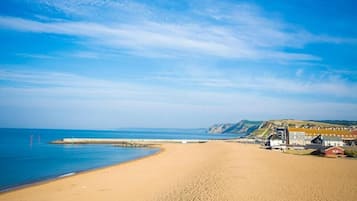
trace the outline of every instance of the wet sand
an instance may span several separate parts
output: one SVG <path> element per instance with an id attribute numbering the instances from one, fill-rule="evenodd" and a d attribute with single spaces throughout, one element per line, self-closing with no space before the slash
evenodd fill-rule
<path id="1" fill-rule="evenodd" d="M 281 201 L 291 200 L 308 201 L 334 201 L 338 200 L 351 201 L 357 201 L 357 160 L 323 158 L 311 156 L 298 156 L 260 149 L 254 145 L 231 143 L 219 141 L 196 144 L 162 144 L 163 151 L 158 154 L 130 162 L 84 173 L 69 177 L 0 194 L 0 201 L 10 200 L 15 201 L 61 201 L 84 200 L 88 201 L 95 200 L 116 201 L 121 200 L 125 201 L 156 200 L 162 201 L 179 200 L 185 201 L 192 200 L 208 201 L 213 200 L 221 201 L 228 200 L 251 200 L 258 201 L 262 200 Z"/>

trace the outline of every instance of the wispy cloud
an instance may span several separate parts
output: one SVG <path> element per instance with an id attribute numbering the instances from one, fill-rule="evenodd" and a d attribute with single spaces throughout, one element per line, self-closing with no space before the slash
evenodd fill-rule
<path id="1" fill-rule="evenodd" d="M 322 101 L 300 101 L 283 97 L 268 96 L 237 90 L 233 92 L 228 92 L 211 88 L 207 90 L 200 88 L 192 87 L 188 89 L 179 87 L 175 88 L 162 85 L 148 85 L 119 81 L 111 81 L 65 73 L 13 71 L 1 71 L 0 72 L 0 80 L 4 83 L 8 82 L 21 83 L 20 85 L 9 85 L 3 84 L 0 88 L 0 106 L 3 115 L 9 115 L 14 112 L 8 109 L 17 108 L 16 113 L 21 114 L 16 123 L 32 122 L 30 126 L 43 125 L 35 119 L 52 119 L 48 126 L 58 126 L 55 122 L 60 122 L 60 127 L 82 127 L 90 128 L 94 127 L 105 128 L 125 126 L 140 126 L 159 127 L 163 125 L 170 127 L 195 127 L 200 126 L 205 127 L 217 122 L 233 122 L 243 118 L 261 119 L 272 118 L 332 118 L 337 115 L 350 119 L 356 118 L 355 114 L 347 111 L 355 111 L 357 106 L 353 103 L 339 103 L 327 99 Z M 60 120 L 60 118 L 73 119 L 73 123 Z M 63 114 L 64 111 L 71 111 L 70 118 Z M 217 80 L 208 80 L 208 82 L 222 82 Z M 200 83 L 199 79 L 195 84 Z M 5 123 L 0 119 L 1 124 Z"/>
<path id="2" fill-rule="evenodd" d="M 273 75 L 256 75 L 252 74 L 239 77 L 232 77 L 227 74 L 217 73 L 214 71 L 195 70 L 187 69 L 181 71 L 169 72 L 161 74 L 157 74 L 149 75 L 145 78 L 135 77 L 131 81 L 112 81 L 90 78 L 68 73 L 44 72 L 8 71 L 0 70 L 0 80 L 21 83 L 27 88 L 35 88 L 38 90 L 53 91 L 61 91 L 64 89 L 75 96 L 89 94 L 88 98 L 92 98 L 92 94 L 103 98 L 112 97 L 133 98 L 133 94 L 137 96 L 136 98 L 143 96 L 152 98 L 155 97 L 160 101 L 160 97 L 165 97 L 166 93 L 173 97 L 175 93 L 181 93 L 188 89 L 192 93 L 196 93 L 204 91 L 212 91 L 224 94 L 233 89 L 234 93 L 240 90 L 247 90 L 243 93 L 250 93 L 246 91 L 254 93 L 282 93 L 288 95 L 326 95 L 331 97 L 344 98 L 357 98 L 355 91 L 357 90 L 357 85 L 353 83 L 348 82 L 337 76 L 326 75 L 320 78 L 288 79 L 280 78 Z M 152 85 L 146 85 L 139 84 L 136 82 L 144 79 L 152 81 Z M 180 90 L 182 86 L 186 90 Z M 233 74 L 240 74 L 238 72 Z"/>
<path id="3" fill-rule="evenodd" d="M 222 72 L 217 69 L 208 67 L 206 68 L 195 66 L 196 67 L 178 68 L 173 71 L 169 71 L 157 74 L 157 76 L 149 78 L 174 83 L 178 85 L 196 87 L 204 87 L 212 90 L 216 89 L 221 90 L 245 90 L 253 92 L 266 93 L 280 93 L 288 95 L 316 95 L 316 94 L 342 98 L 357 98 L 357 94 L 353 92 L 357 91 L 357 84 L 344 79 L 336 74 L 322 74 L 318 77 L 314 76 L 303 76 L 303 70 L 298 68 L 296 77 L 285 78 L 272 73 L 268 74 L 261 74 L 253 72 L 249 73 L 238 70 L 234 70 L 229 72 Z"/>
<path id="4" fill-rule="evenodd" d="M 54 10 L 56 12 L 62 13 L 66 16 L 72 18 L 84 18 L 93 21 L 100 21 L 102 20 L 107 21 L 109 18 L 113 21 L 133 19 L 144 19 L 153 15 L 155 11 L 151 8 L 143 4 L 132 1 L 122 0 L 116 1 L 108 0 L 110 1 L 96 0 L 64 0 L 60 1 L 52 0 L 36 0 L 39 4 L 50 10 Z M 105 10 L 105 12 L 102 11 Z M 140 13 L 140 15 L 137 14 Z"/>
<path id="5" fill-rule="evenodd" d="M 300 48 L 309 43 L 341 43 L 354 41 L 354 39 L 347 39 L 324 35 L 315 35 L 301 28 L 297 28 L 278 20 L 270 19 L 256 6 L 247 4 L 239 5 L 224 5 L 214 9 L 210 7 L 198 13 L 203 16 L 204 20 L 187 17 L 181 20 L 180 16 L 174 16 L 178 20 L 172 20 L 172 16 L 167 20 L 159 19 L 163 11 L 151 12 L 150 8 L 139 3 L 90 1 L 45 1 L 46 5 L 67 13 L 80 16 L 77 20 L 57 21 L 39 21 L 14 17 L 4 16 L 0 17 L 0 26 L 4 28 L 38 33 L 61 34 L 74 36 L 92 46 L 103 46 L 109 48 L 123 50 L 131 54 L 154 57 L 188 57 L 211 56 L 221 58 L 246 59 L 261 59 L 297 61 L 304 61 L 319 60 L 320 58 L 314 55 L 280 50 L 287 47 Z M 109 9 L 104 17 L 112 20 L 106 21 L 89 17 L 85 13 L 90 12 L 92 16 L 94 11 L 102 8 Z M 124 21 L 114 17 L 116 15 L 115 9 L 131 11 Z M 138 19 L 137 14 L 133 12 L 132 6 L 148 14 Z M 194 8 L 190 8 L 188 16 L 197 15 Z M 209 23 L 210 17 L 221 23 Z"/>
<path id="6" fill-rule="evenodd" d="M 18 53 L 15 55 L 22 57 L 28 58 L 41 59 L 55 59 L 55 57 L 50 55 L 38 54 L 21 53 Z"/>
<path id="7" fill-rule="evenodd" d="M 177 6 L 171 7 L 171 2 L 160 2 L 156 4 L 132 1 L 66 0 L 61 1 L 43 0 L 25 1 L 32 10 L 25 15 L 0 15 L 0 29 L 4 30 L 5 40 L 14 32 L 22 32 L 18 41 L 13 41 L 16 46 L 7 52 L 0 67 L 0 127 L 6 122 L 20 122 L 17 126 L 22 126 L 27 122 L 38 121 L 28 125 L 44 125 L 39 121 L 51 119 L 55 123 L 62 122 L 64 127 L 70 124 L 76 127 L 82 123 L 83 127 L 99 125 L 101 127 L 115 126 L 200 126 L 205 127 L 218 121 L 234 121 L 244 118 L 262 119 L 281 118 L 301 118 L 305 119 L 324 118 L 341 118 L 353 119 L 357 118 L 356 114 L 357 90 L 353 53 L 346 56 L 342 55 L 350 48 L 355 49 L 356 38 L 348 32 L 335 31 L 335 35 L 318 31 L 324 30 L 317 27 L 313 31 L 299 25 L 290 23 L 275 13 L 270 13 L 257 5 L 249 3 L 228 3 L 224 1 L 188 1 Z M 47 44 L 54 41 L 54 46 L 34 46 L 33 43 Z M 326 54 L 343 48 L 339 55 Z M 4 51 L 10 45 L 5 42 Z M 336 66 L 339 64 L 348 65 L 348 67 Z M 337 48 L 331 50 L 324 47 Z M 85 75 L 79 75 L 85 70 Z M 27 41 L 33 37 L 34 41 Z"/>

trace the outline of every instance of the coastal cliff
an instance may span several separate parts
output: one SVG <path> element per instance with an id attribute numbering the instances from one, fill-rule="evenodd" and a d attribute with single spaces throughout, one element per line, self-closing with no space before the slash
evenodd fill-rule
<path id="1" fill-rule="evenodd" d="M 231 134 L 244 134 L 248 135 L 260 127 L 260 125 L 264 122 L 260 121 L 255 121 L 243 120 L 239 122 L 234 124 L 232 123 L 214 124 L 216 125 L 211 126 L 208 130 L 209 133 L 214 134 L 233 133 Z"/>

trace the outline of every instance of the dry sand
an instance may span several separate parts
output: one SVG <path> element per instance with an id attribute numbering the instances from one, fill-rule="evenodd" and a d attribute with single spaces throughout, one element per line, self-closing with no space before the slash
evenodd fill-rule
<path id="1" fill-rule="evenodd" d="M 192 200 L 208 201 L 213 200 L 221 201 L 228 200 L 251 200 L 258 201 L 263 200 L 280 201 L 292 200 L 305 201 L 326 200 L 357 201 L 357 160 L 320 158 L 311 156 L 298 156 L 260 149 L 256 146 L 218 141 L 201 144 L 165 144 L 161 146 L 165 149 L 161 153 L 135 161 L 88 172 L 6 193 L 0 194 L 0 200 L 23 201 L 70 201 L 90 201 L 94 200 L 107 201 L 121 201 L 160 200 L 164 201 L 177 200 L 187 201 Z"/>

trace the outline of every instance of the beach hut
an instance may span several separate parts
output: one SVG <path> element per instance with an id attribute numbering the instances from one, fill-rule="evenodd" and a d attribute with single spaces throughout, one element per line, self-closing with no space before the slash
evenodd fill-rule
<path id="1" fill-rule="evenodd" d="M 329 157 L 339 157 L 343 156 L 341 157 L 345 156 L 344 153 L 344 149 L 340 147 L 334 146 L 332 147 L 328 147 L 323 150 L 323 152 L 324 156 Z"/>

